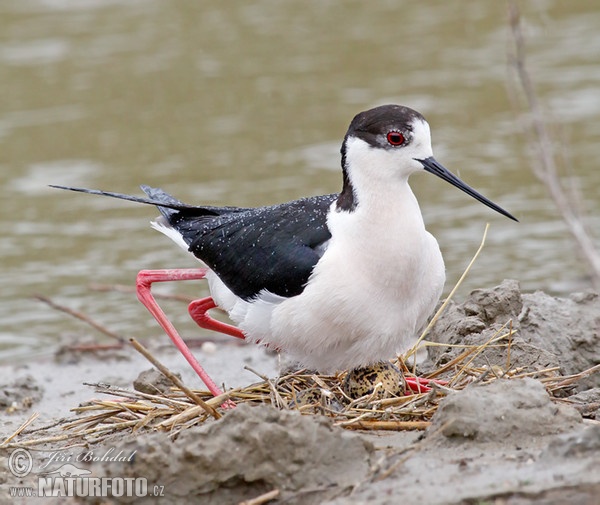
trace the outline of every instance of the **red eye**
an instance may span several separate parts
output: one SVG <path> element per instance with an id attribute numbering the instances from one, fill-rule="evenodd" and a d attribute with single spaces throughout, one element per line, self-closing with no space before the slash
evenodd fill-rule
<path id="1" fill-rule="evenodd" d="M 403 134 L 399 132 L 395 131 L 392 131 L 387 134 L 387 140 L 391 146 L 398 146 L 402 145 L 405 141 L 405 138 Z"/>

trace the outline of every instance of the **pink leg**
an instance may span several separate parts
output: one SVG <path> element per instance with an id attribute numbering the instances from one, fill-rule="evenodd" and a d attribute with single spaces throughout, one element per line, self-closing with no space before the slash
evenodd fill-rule
<path id="1" fill-rule="evenodd" d="M 214 301 L 211 297 L 201 299 L 192 301 L 189 305 L 188 308 L 189 313 L 193 320 L 201 327 L 229 335 L 241 339 L 245 339 L 245 336 L 239 328 L 219 321 L 212 318 L 207 314 L 207 311 L 217 307 Z"/>
<path id="2" fill-rule="evenodd" d="M 215 396 L 222 394 L 221 390 L 205 371 L 196 359 L 177 331 L 158 304 L 151 293 L 151 285 L 156 282 L 160 282 L 186 280 L 198 280 L 204 278 L 206 274 L 207 269 L 167 269 L 163 270 L 143 270 L 139 272 L 136 280 L 137 294 L 138 298 L 150 312 L 167 334 L 178 349 L 212 394 Z"/>

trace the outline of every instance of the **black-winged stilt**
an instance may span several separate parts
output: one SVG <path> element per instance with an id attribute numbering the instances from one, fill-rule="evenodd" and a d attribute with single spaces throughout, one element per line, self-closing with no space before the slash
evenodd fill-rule
<path id="1" fill-rule="evenodd" d="M 424 170 L 445 180 L 496 211 L 516 221 L 514 217 L 457 178 L 433 158 L 429 126 L 421 114 L 409 108 L 396 105 L 383 105 L 356 115 L 345 136 L 341 148 L 343 187 L 341 193 L 306 198 L 277 205 L 255 208 L 196 206 L 184 204 L 160 189 L 142 186 L 147 198 L 94 190 L 54 186 L 58 188 L 108 196 L 157 206 L 161 214 L 151 225 L 202 261 L 207 268 L 140 271 L 137 281 L 138 297 L 154 316 L 212 393 L 216 396 L 222 392 L 200 365 L 151 294 L 151 283 L 177 280 L 208 279 L 211 297 L 192 302 L 189 307 L 190 315 L 200 326 L 287 352 L 307 367 L 326 372 L 365 366 L 394 356 L 410 347 L 440 298 L 445 280 L 444 262 L 436 239 L 426 230 L 418 203 L 408 183 L 409 175 Z M 225 310 L 237 327 L 214 320 L 206 312 L 215 307 Z"/>

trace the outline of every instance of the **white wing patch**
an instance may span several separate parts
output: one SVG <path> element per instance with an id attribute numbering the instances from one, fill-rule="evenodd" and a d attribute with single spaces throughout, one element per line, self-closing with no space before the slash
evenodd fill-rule
<path id="1" fill-rule="evenodd" d="M 189 252 L 189 245 L 185 243 L 185 242 L 181 234 L 170 225 L 164 216 L 160 216 L 155 220 L 151 222 L 151 227 L 156 230 L 163 234 L 169 238 L 179 246 L 187 252 Z"/>

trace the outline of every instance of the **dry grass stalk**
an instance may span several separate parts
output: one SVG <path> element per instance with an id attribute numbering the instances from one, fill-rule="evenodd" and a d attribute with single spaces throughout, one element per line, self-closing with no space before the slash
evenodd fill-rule
<path id="1" fill-rule="evenodd" d="M 419 347 L 419 346 L 444 311 L 458 289 L 468 274 L 479 255 L 484 247 L 489 227 L 489 223 L 486 223 L 482 239 L 478 248 L 465 270 L 447 297 L 434 315 L 413 346 L 408 351 L 405 356 L 405 359 L 410 357 L 415 354 Z"/>
<path id="2" fill-rule="evenodd" d="M 432 424 L 427 421 L 404 421 L 406 422 L 398 421 L 365 421 L 361 420 L 354 423 L 343 426 L 348 429 L 369 430 L 382 430 L 395 431 L 418 430 L 424 430 Z"/>
<path id="3" fill-rule="evenodd" d="M 5 445 L 9 443 L 35 421 L 39 417 L 39 413 L 35 412 L 18 428 L 13 434 L 6 438 L 2 444 L 0 444 L 0 447 Z"/>
<path id="4" fill-rule="evenodd" d="M 280 493 L 280 489 L 275 489 L 252 499 L 243 501 L 237 505 L 262 505 L 277 498 Z"/>

